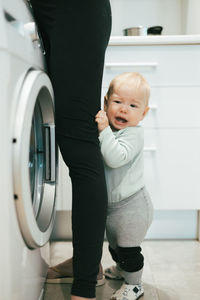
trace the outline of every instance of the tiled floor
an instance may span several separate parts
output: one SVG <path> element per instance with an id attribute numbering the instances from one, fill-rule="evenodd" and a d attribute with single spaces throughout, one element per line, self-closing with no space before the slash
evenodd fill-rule
<path id="1" fill-rule="evenodd" d="M 142 246 L 145 259 L 145 264 L 143 277 L 143 281 L 145 293 L 144 297 L 140 298 L 142 300 L 200 300 L 200 242 L 196 241 L 145 241 Z M 46 284 L 45 291 L 44 300 L 63 300 L 70 299 L 70 291 L 71 285 L 67 284 Z M 54 265 L 62 261 L 65 257 L 69 258 L 72 253 L 71 242 L 57 242 L 51 244 L 51 264 Z M 97 300 L 108 300 L 113 291 L 119 287 L 122 283 L 121 281 L 106 280 L 106 284 L 100 287 L 97 287 Z M 102 262 L 104 268 L 113 264 L 112 260 L 108 252 L 106 241 L 104 247 Z"/>

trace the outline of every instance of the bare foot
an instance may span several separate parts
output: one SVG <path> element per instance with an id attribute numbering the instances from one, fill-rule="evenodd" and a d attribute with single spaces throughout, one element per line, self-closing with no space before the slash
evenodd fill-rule
<path id="1" fill-rule="evenodd" d="M 55 266 L 51 267 L 49 267 L 47 275 L 47 279 L 53 279 L 62 277 L 66 276 L 67 277 L 73 277 L 73 265 L 72 258 L 70 258 L 59 264 Z"/>

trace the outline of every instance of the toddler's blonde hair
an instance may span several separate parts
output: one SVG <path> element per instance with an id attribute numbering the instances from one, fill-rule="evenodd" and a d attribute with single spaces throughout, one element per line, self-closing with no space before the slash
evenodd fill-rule
<path id="1" fill-rule="evenodd" d="M 150 87 L 148 83 L 140 73 L 136 72 L 125 72 L 121 74 L 115 77 L 114 77 L 109 86 L 106 96 L 106 100 L 110 100 L 109 99 L 114 92 L 114 89 L 117 84 L 120 88 L 120 85 L 124 84 L 128 81 L 134 89 L 135 91 L 135 95 L 138 95 L 138 93 L 144 102 L 146 108 L 148 105 L 150 94 Z"/>

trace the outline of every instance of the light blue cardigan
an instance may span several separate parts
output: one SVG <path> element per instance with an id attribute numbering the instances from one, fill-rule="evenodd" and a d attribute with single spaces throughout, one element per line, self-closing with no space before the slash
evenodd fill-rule
<path id="1" fill-rule="evenodd" d="M 143 128 L 140 126 L 130 127 L 117 131 L 112 131 L 109 125 L 100 133 L 99 138 L 101 150 L 102 155 L 103 155 L 105 171 L 106 180 L 108 196 L 108 203 L 118 202 L 127 198 L 134 194 L 144 186 L 143 165 L 143 158 L 144 136 Z"/>

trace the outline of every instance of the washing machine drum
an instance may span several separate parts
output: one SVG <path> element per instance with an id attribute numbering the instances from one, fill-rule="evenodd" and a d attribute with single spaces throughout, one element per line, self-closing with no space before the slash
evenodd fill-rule
<path id="1" fill-rule="evenodd" d="M 55 214 L 55 199 L 57 160 L 57 148 L 55 144 L 55 127 L 54 116 L 53 91 L 51 83 L 47 75 L 43 71 L 31 70 L 26 76 L 19 94 L 18 101 L 18 105 L 15 119 L 13 135 L 13 170 L 14 198 L 19 225 L 24 241 L 29 248 L 35 248 L 43 246 L 49 239 L 53 226 Z"/>

